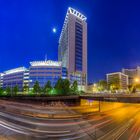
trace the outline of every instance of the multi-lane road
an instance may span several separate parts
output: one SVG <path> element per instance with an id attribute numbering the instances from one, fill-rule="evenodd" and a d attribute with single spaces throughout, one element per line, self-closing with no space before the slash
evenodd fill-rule
<path id="1" fill-rule="evenodd" d="M 0 100 L 0 140 L 34 140 L 38 139 L 57 140 L 72 140 L 76 139 L 83 140 L 111 140 L 115 139 L 124 140 L 135 140 L 139 139 L 140 135 L 140 127 L 139 129 L 140 121 L 139 119 L 140 115 L 140 105 L 138 104 L 111 103 L 101 102 L 101 112 L 98 111 L 98 102 L 94 101 L 93 102 L 84 100 L 82 100 L 80 106 L 69 107 L 61 103 L 54 103 L 51 105 L 41 105 L 29 104 Z"/>

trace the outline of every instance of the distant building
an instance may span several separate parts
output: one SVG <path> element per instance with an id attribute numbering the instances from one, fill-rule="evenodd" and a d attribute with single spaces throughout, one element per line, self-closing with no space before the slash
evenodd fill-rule
<path id="1" fill-rule="evenodd" d="M 0 88 L 4 87 L 3 86 L 3 75 L 5 74 L 1 73 L 0 74 Z"/>
<path id="2" fill-rule="evenodd" d="M 4 89 L 8 87 L 12 88 L 11 89 L 15 87 L 16 86 L 18 86 L 19 90 L 22 91 L 25 84 L 28 84 L 29 77 L 28 74 L 28 70 L 24 67 L 20 67 L 18 68 L 12 69 L 4 72 L 3 77 L 3 84 L 2 84 Z"/>
<path id="3" fill-rule="evenodd" d="M 53 87 L 55 85 L 59 78 L 63 78 L 63 79 L 67 78 L 67 75 L 66 68 L 63 68 L 61 62 L 48 60 L 49 61 L 36 61 L 30 62 L 31 65 L 29 69 L 29 87 L 32 88 L 35 82 L 38 81 L 41 88 L 42 87 L 48 82 L 46 81 L 50 81 Z"/>
<path id="4" fill-rule="evenodd" d="M 128 87 L 128 76 L 120 72 L 116 72 L 114 73 L 110 73 L 106 75 L 107 79 L 107 82 L 109 86 L 113 81 L 114 79 L 118 79 L 119 83 L 120 89 L 127 89 Z"/>
<path id="5" fill-rule="evenodd" d="M 59 61 L 62 61 L 62 66 L 67 68 L 68 73 L 68 77 L 72 83 L 75 80 L 77 80 L 79 85 L 86 85 L 87 83 L 87 27 L 86 18 L 84 15 L 72 8 L 68 8 L 68 10 L 65 19 L 61 34 L 59 40 L 58 57 Z"/>
<path id="6" fill-rule="evenodd" d="M 137 75 L 137 70 L 135 69 L 122 69 L 122 73 L 123 73 L 128 76 L 128 84 L 131 85 L 134 83 L 134 79 Z"/>
<path id="7" fill-rule="evenodd" d="M 93 84 L 88 84 L 86 87 L 86 91 L 85 89 L 86 93 L 98 93 L 99 92 L 97 86 L 97 84 L 95 83 L 91 83 Z"/>
<path id="8" fill-rule="evenodd" d="M 136 78 L 140 79 L 140 68 L 138 65 L 136 69 L 124 69 L 123 67 L 122 72 L 122 73 L 126 74 L 128 77 L 128 84 L 131 85 L 135 83 L 135 79 L 138 79 Z"/>

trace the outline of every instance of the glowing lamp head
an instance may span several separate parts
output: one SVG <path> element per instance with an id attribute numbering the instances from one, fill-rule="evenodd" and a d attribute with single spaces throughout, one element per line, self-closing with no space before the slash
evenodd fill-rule
<path id="1" fill-rule="evenodd" d="M 135 82 L 140 82 L 140 79 L 139 78 L 135 78 Z"/>

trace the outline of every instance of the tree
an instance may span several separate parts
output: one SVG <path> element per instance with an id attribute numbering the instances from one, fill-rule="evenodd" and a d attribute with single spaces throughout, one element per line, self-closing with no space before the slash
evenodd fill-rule
<path id="1" fill-rule="evenodd" d="M 70 89 L 70 81 L 68 79 L 64 79 L 63 82 L 62 86 L 63 88 L 62 93 L 65 94 L 69 93 Z"/>
<path id="2" fill-rule="evenodd" d="M 43 89 L 43 93 L 48 93 L 52 88 L 50 80 L 49 82 L 48 80 Z"/>
<path id="3" fill-rule="evenodd" d="M 132 91 L 132 93 L 135 93 L 136 91 L 136 86 L 133 86 Z"/>
<path id="4" fill-rule="evenodd" d="M 120 79 L 117 77 L 113 77 L 110 81 L 109 86 L 110 90 L 114 91 L 115 90 L 119 90 L 120 88 Z"/>
<path id="5" fill-rule="evenodd" d="M 140 91 L 140 84 L 133 84 L 131 89 L 131 93 L 136 93 L 137 90 Z M 128 88 L 129 88 L 129 87 L 128 86 Z"/>
<path id="6" fill-rule="evenodd" d="M 71 89 L 73 92 L 77 92 L 78 90 L 78 85 L 77 81 L 74 81 L 71 87 Z"/>
<path id="7" fill-rule="evenodd" d="M 129 86 L 128 84 L 128 89 L 130 93 L 135 93 L 138 88 L 139 90 L 140 86 L 140 85 L 130 84 Z"/>
<path id="8" fill-rule="evenodd" d="M 139 90 L 140 92 L 140 84 L 136 84 L 136 86 L 135 86 L 137 90 Z"/>
<path id="9" fill-rule="evenodd" d="M 103 80 L 101 80 L 97 83 L 97 87 L 99 91 L 102 91 L 107 90 L 107 81 Z"/>
<path id="10" fill-rule="evenodd" d="M 70 90 L 70 81 L 68 79 L 64 79 L 64 80 L 60 78 L 59 78 L 54 88 L 55 88 L 55 89 L 58 94 L 67 94 Z"/>
<path id="11" fill-rule="evenodd" d="M 14 85 L 13 91 L 15 95 L 16 95 L 19 90 L 19 88 L 17 84 L 15 87 Z"/>
<path id="12" fill-rule="evenodd" d="M 56 83 L 54 88 L 56 89 L 57 93 L 62 93 L 63 91 L 63 81 L 60 77 Z"/>
<path id="13" fill-rule="evenodd" d="M 11 94 L 11 88 L 10 87 L 6 87 L 6 90 L 5 90 L 7 94 Z"/>
<path id="14" fill-rule="evenodd" d="M 3 94 L 3 88 L 0 88 L 0 94 Z"/>
<path id="15" fill-rule="evenodd" d="M 26 83 L 23 87 L 23 91 L 28 92 L 29 91 L 29 87 Z"/>
<path id="16" fill-rule="evenodd" d="M 37 80 L 34 84 L 33 88 L 33 92 L 36 93 L 40 93 L 40 89 L 39 82 Z"/>

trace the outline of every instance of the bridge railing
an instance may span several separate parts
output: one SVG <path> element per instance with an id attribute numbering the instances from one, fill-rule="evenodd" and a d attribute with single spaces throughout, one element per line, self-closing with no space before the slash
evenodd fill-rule
<path id="1" fill-rule="evenodd" d="M 81 96 L 87 96 L 100 97 L 107 97 L 105 96 L 109 97 L 107 96 L 116 97 L 140 97 L 140 93 L 135 93 L 131 94 L 125 93 L 89 93 L 91 94 L 87 93 Z"/>

